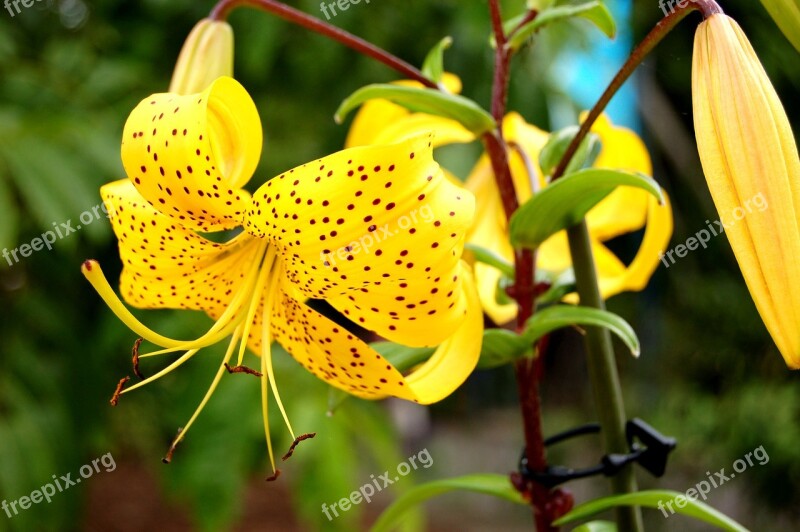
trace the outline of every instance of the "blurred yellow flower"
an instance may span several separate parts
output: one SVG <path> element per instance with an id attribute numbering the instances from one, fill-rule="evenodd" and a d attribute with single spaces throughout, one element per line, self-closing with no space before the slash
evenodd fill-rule
<path id="1" fill-rule="evenodd" d="M 603 296 L 607 298 L 624 291 L 643 289 L 659 264 L 659 252 L 666 248 L 672 232 L 672 216 L 669 204 L 660 207 L 657 200 L 645 191 L 621 186 L 590 211 L 587 218 Z M 410 112 L 388 101 L 374 100 L 365 104 L 356 116 L 348 138 L 348 146 L 395 141 L 424 130 L 435 130 L 437 146 L 475 141 L 475 137 L 455 121 L 434 116 Z M 509 242 L 507 222 L 488 156 L 484 154 L 463 185 L 476 196 L 476 216 L 467 237 L 468 242 L 489 250 L 509 262 L 513 262 L 513 249 Z M 503 132 L 510 149 L 509 160 L 517 194 L 521 203 L 530 198 L 534 190 L 546 186 L 546 180 L 538 166 L 539 154 L 550 134 L 529 124 L 517 113 L 509 113 L 503 121 Z M 650 175 L 652 171 L 650 159 L 643 142 L 633 131 L 614 126 L 606 117 L 601 117 L 591 130 L 601 138 L 602 150 L 595 163 L 595 167 L 639 172 Z M 497 290 L 502 274 L 497 268 L 477 262 L 474 267 L 482 305 L 485 311 L 494 322 L 502 325 L 516 318 L 516 304 L 498 301 Z M 538 268 L 557 274 L 572 266 L 565 230 L 548 239 L 538 250 Z M 633 261 L 627 266 L 602 243 L 623 234 L 639 230 L 645 226 L 646 230 L 640 248 Z M 460 82 L 453 76 L 446 78 L 447 87 L 455 93 L 460 88 Z M 567 300 L 575 301 L 576 296 L 572 293 Z"/>
<path id="2" fill-rule="evenodd" d="M 797 209 L 800 204 L 800 162 L 792 130 L 780 100 L 749 42 L 735 21 L 723 14 L 715 14 L 703 22 L 696 33 L 693 62 L 693 99 L 695 130 L 704 172 L 716 207 L 721 216 L 729 215 L 751 198 L 762 195 L 768 208 L 752 213 L 725 231 L 760 315 L 788 365 L 800 369 L 800 232 Z"/>
<path id="3" fill-rule="evenodd" d="M 198 22 L 188 36 L 183 46 L 176 64 L 168 92 L 178 94 L 192 94 L 202 92 L 219 77 L 233 77 L 234 46 L 233 31 L 231 27 L 227 22 L 205 18 Z"/>
<path id="4" fill-rule="evenodd" d="M 124 267 L 121 279 L 121 297 L 137 308 L 177 308 L 203 311 L 216 321 L 206 334 L 193 341 L 178 341 L 158 335 L 137 321 L 113 293 L 96 262 L 88 261 L 82 270 L 112 309 L 136 333 L 165 349 L 141 357 L 184 351 L 184 355 L 162 371 L 125 391 L 136 389 L 175 369 L 202 349 L 231 337 L 229 348 L 206 397 L 182 433 L 181 439 L 220 381 L 238 343 L 239 367 L 247 346 L 261 358 L 261 379 L 266 430 L 267 385 L 271 386 L 286 421 L 272 371 L 270 343 L 277 340 L 304 367 L 319 378 L 355 396 L 371 399 L 393 396 L 425 404 L 441 400 L 463 383 L 477 364 L 482 336 L 482 314 L 469 267 L 460 260 L 465 234 L 473 216 L 474 200 L 470 193 L 449 183 L 432 157 L 431 135 L 418 135 L 395 144 L 345 150 L 285 172 L 263 185 L 252 197 L 243 188 L 255 170 L 261 151 L 261 124 L 254 104 L 243 87 L 231 78 L 220 78 L 200 95 L 156 94 L 142 101 L 131 114 L 124 129 L 122 156 L 128 179 L 107 184 L 100 191 L 110 209 Z M 440 346 L 428 361 L 406 376 L 364 342 L 305 304 L 308 298 L 325 300 L 355 323 L 388 339 L 408 346 Z M 198 233 L 240 231 L 222 244 Z M 354 249 L 369 236 L 377 244 Z"/>

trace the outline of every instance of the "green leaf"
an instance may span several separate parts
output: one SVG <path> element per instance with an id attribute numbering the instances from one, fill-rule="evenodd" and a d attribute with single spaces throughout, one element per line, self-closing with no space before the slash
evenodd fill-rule
<path id="1" fill-rule="evenodd" d="M 407 87 L 389 84 L 374 84 L 363 87 L 344 100 L 335 114 L 335 121 L 340 124 L 348 113 L 365 102 L 374 99 L 386 99 L 414 111 L 446 117 L 457 121 L 478 136 L 495 128 L 496 124 L 492 116 L 473 101 L 464 97 L 428 88 Z"/>
<path id="2" fill-rule="evenodd" d="M 507 476 L 490 474 L 476 474 L 460 477 L 436 481 L 418 486 L 399 498 L 383 512 L 371 529 L 372 532 L 380 532 L 392 530 L 403 514 L 410 509 L 433 497 L 456 490 L 463 490 L 490 495 L 523 505 L 527 505 L 527 503 L 513 486 Z"/>
<path id="3" fill-rule="evenodd" d="M 635 332 L 631 326 L 621 317 L 613 313 L 603 310 L 587 307 L 564 305 L 557 305 L 539 311 L 527 321 L 523 335 L 527 340 L 531 344 L 543 336 L 555 330 L 573 325 L 594 326 L 607 328 L 621 339 L 636 358 L 640 355 L 640 344 Z"/>
<path id="4" fill-rule="evenodd" d="M 528 342 L 526 338 L 522 337 L 511 331 L 504 329 L 487 329 L 484 332 L 480 358 L 477 367 L 479 369 L 490 369 L 511 363 L 523 356 L 531 350 L 532 343 Z"/>
<path id="5" fill-rule="evenodd" d="M 444 51 L 450 48 L 453 42 L 452 38 L 448 36 L 440 41 L 427 55 L 422 67 L 422 72 L 424 76 L 438 84 L 441 82 L 444 72 L 443 57 Z"/>
<path id="6" fill-rule="evenodd" d="M 514 50 L 519 49 L 524 44 L 526 40 L 547 24 L 565 20 L 576 17 L 580 17 L 590 21 L 599 29 L 610 38 L 614 38 L 616 31 L 616 26 L 612 15 L 608 9 L 602 2 L 597 0 L 577 5 L 564 5 L 547 8 L 540 12 L 535 19 L 521 28 L 509 41 L 507 46 Z"/>
<path id="7" fill-rule="evenodd" d="M 592 521 L 575 528 L 572 532 L 617 532 L 617 528 L 616 524 L 611 522 L 605 521 Z"/>
<path id="8" fill-rule="evenodd" d="M 574 270 L 569 268 L 560 273 L 550 281 L 551 287 L 543 294 L 536 299 L 538 305 L 546 305 L 560 302 L 566 295 L 576 290 Z"/>
<path id="9" fill-rule="evenodd" d="M 376 342 L 369 345 L 383 356 L 396 368 L 400 371 L 406 371 L 428 360 L 434 352 L 436 348 L 419 348 L 409 347 L 391 342 Z"/>
<path id="10" fill-rule="evenodd" d="M 765 8 L 787 38 L 798 51 L 800 51 L 800 0 L 760 0 Z"/>
<path id="11" fill-rule="evenodd" d="M 492 251 L 476 245 L 474 244 L 467 243 L 464 248 L 472 253 L 476 261 L 492 266 L 500 271 L 506 276 L 510 278 L 515 278 L 515 270 L 514 266 Z"/>
<path id="12" fill-rule="evenodd" d="M 530 249 L 535 249 L 551 236 L 559 231 L 577 224 L 593 207 L 607 196 L 618 186 L 628 186 L 646 190 L 663 202 L 662 188 L 651 178 L 643 175 L 613 170 L 591 168 L 569 174 L 554 182 L 535 195 L 516 211 L 510 221 L 510 233 L 512 245 Z"/>
<path id="13" fill-rule="evenodd" d="M 711 524 L 723 530 L 735 532 L 748 532 L 747 529 L 723 514 L 702 502 L 686 498 L 684 494 L 667 490 L 652 490 L 629 494 L 612 496 L 590 501 L 580 505 L 553 523 L 556 526 L 561 526 L 618 506 L 641 506 L 660 509 L 658 505 L 662 505 L 678 496 L 683 497 L 687 503 L 683 508 L 679 508 L 673 502 L 672 506 L 677 513 Z"/>
<path id="14" fill-rule="evenodd" d="M 579 131 L 580 126 L 568 126 L 550 135 L 547 142 L 540 152 L 539 159 L 540 167 L 544 175 L 548 176 L 552 174 L 560 162 L 569 146 Z M 563 174 L 569 174 L 582 168 L 591 166 L 599 154 L 601 147 L 600 137 L 593 133 L 589 133 L 580 144 Z"/>

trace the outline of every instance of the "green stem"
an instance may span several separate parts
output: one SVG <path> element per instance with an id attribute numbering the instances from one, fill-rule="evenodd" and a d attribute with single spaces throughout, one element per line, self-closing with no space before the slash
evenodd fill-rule
<path id="1" fill-rule="evenodd" d="M 606 453 L 618 453 L 625 454 L 630 452 L 625 433 L 626 416 L 621 388 L 610 333 L 606 328 L 586 327 L 587 364 L 598 418 L 601 425 Z M 605 305 L 600 293 L 587 224 L 585 220 L 567 231 L 577 287 L 581 305 L 605 310 Z M 638 507 L 618 507 L 616 516 L 619 530 L 623 532 L 632 531 L 638 532 L 643 530 L 641 511 Z M 611 479 L 613 491 L 618 494 L 631 493 L 638 490 L 633 468 L 630 464 Z"/>

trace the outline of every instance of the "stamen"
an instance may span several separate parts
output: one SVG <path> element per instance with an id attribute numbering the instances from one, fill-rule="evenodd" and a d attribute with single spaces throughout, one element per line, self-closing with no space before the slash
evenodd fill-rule
<path id="1" fill-rule="evenodd" d="M 273 481 L 277 479 L 280 473 L 275 464 L 274 456 L 270 434 L 268 410 L 268 393 L 266 369 L 266 363 L 264 358 L 262 355 L 261 360 L 262 377 L 260 378 L 262 401 L 262 417 L 264 426 L 269 458 L 273 471 L 273 475 L 266 480 Z"/>
<path id="2" fill-rule="evenodd" d="M 225 371 L 229 367 L 228 363 L 232 355 L 239 336 L 243 327 L 240 325 L 236 330 L 230 342 L 222 363 L 203 399 L 183 429 L 179 431 L 168 452 L 164 460 L 168 463 L 171 461 L 172 455 L 176 447 L 183 439 L 208 402 L 215 391 Z"/>
<path id="3" fill-rule="evenodd" d="M 261 295 L 264 291 L 267 280 L 270 276 L 273 264 L 275 263 L 275 249 L 271 246 L 267 251 L 266 255 L 262 264 L 257 284 L 251 300 L 245 324 L 242 342 L 240 346 L 237 365 L 242 365 L 244 354 L 246 350 L 251 328 L 260 303 L 262 302 Z M 262 322 L 267 323 L 267 317 L 265 313 L 262 317 Z"/>
<path id="4" fill-rule="evenodd" d="M 90 282 L 97 292 L 114 314 L 134 332 L 150 342 L 165 347 L 175 347 L 180 346 L 183 342 L 166 337 L 155 332 L 148 328 L 137 319 L 131 313 L 125 306 L 108 283 L 98 262 L 94 260 L 87 260 L 82 265 L 81 270 L 86 279 Z"/>
<path id="5" fill-rule="evenodd" d="M 116 388 L 114 393 L 109 403 L 114 407 L 118 405 L 119 399 L 123 391 L 124 385 L 130 380 L 130 376 L 126 376 L 119 381 Z"/>
<path id="6" fill-rule="evenodd" d="M 233 367 L 226 363 L 224 365 L 229 374 L 244 373 L 249 375 L 253 375 L 257 377 L 262 377 L 262 374 L 259 372 L 246 366 L 241 365 Z"/>
<path id="7" fill-rule="evenodd" d="M 299 444 L 301 442 L 315 437 L 317 433 L 306 433 L 296 438 L 285 455 L 282 458 L 283 462 L 287 460 L 292 456 L 295 449 Z"/>
<path id="8" fill-rule="evenodd" d="M 281 473 L 281 471 L 280 469 L 276 469 L 274 473 L 274 474 L 269 477 L 266 478 L 266 481 L 271 482 L 277 480 Z"/>
<path id="9" fill-rule="evenodd" d="M 202 336 L 193 341 L 183 342 L 177 346 L 141 355 L 141 358 L 157 356 L 182 350 L 199 349 L 216 344 L 231 334 L 236 327 L 242 322 L 241 310 L 245 299 L 252 297 L 253 288 L 260 276 L 260 258 L 264 255 L 266 244 L 260 244 L 251 268 L 246 275 L 246 279 L 224 311 L 211 328 Z"/>
<path id="10" fill-rule="evenodd" d="M 262 324 L 262 368 L 266 366 L 268 378 L 270 384 L 278 406 L 287 427 L 293 439 L 297 439 L 295 435 L 278 391 L 273 369 L 271 353 L 271 342 L 272 344 L 270 318 L 272 314 L 272 310 L 279 285 L 280 279 L 280 264 L 277 264 L 271 277 L 271 281 L 263 313 Z"/>
<path id="11" fill-rule="evenodd" d="M 184 428 L 179 428 L 177 432 L 176 438 L 173 442 L 164 458 L 162 458 L 162 463 L 167 464 L 171 463 L 174 453 L 180 440 L 181 435 L 184 431 Z"/>
<path id="12" fill-rule="evenodd" d="M 135 374 L 140 380 L 144 380 L 145 378 L 139 369 L 139 349 L 142 342 L 144 338 L 138 338 L 135 342 L 132 350 L 132 354 L 133 370 Z"/>
<path id="13" fill-rule="evenodd" d="M 160 378 L 183 364 L 199 351 L 199 349 L 194 349 L 188 351 L 181 357 L 166 368 L 151 377 L 144 380 L 127 389 L 123 390 L 122 393 L 128 393 Z"/>

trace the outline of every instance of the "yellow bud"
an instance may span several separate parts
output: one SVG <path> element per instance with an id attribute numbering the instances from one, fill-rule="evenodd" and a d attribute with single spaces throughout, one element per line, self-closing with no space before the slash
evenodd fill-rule
<path id="1" fill-rule="evenodd" d="M 800 368 L 800 233 L 797 210 L 800 206 L 800 160 L 791 127 L 781 102 L 749 42 L 737 23 L 723 14 L 714 14 L 703 22 L 696 33 L 693 62 L 693 100 L 695 129 L 701 160 L 711 194 L 749 290 L 763 321 L 788 365 L 795 369 Z"/>
<path id="2" fill-rule="evenodd" d="M 203 92 L 215 79 L 224 76 L 233 77 L 233 34 L 231 26 L 226 22 L 206 18 L 197 23 L 185 42 L 178 59 L 168 92 L 180 94 L 191 94 Z"/>

